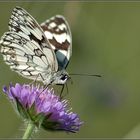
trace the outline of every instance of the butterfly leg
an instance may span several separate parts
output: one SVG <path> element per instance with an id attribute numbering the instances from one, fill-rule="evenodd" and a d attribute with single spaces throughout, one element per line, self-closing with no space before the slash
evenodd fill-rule
<path id="1" fill-rule="evenodd" d="M 30 83 L 28 84 L 32 85 L 34 82 L 36 85 L 37 78 L 39 77 L 39 73 L 34 80 Z"/>
<path id="2" fill-rule="evenodd" d="M 62 94 L 64 90 L 65 85 L 63 84 L 64 85 L 60 85 L 62 86 L 60 94 L 60 101 L 63 97 Z"/>
<path id="3" fill-rule="evenodd" d="M 62 88 L 60 94 L 60 100 L 62 100 L 68 93 L 68 88 L 67 83 L 62 85 L 61 84 Z M 65 95 L 64 96 L 63 92 L 66 85 L 66 91 L 67 91 Z M 62 96 L 62 94 L 63 94 L 63 95 Z"/>
<path id="4" fill-rule="evenodd" d="M 41 78 L 43 82 L 44 80 L 44 79 L 42 75 L 40 74 L 42 73 L 38 73 L 36 77 L 30 84 L 30 85 L 34 83 L 36 84 L 37 80 L 40 75 Z"/>
<path id="5" fill-rule="evenodd" d="M 44 85 L 43 88 L 43 89 L 38 95 L 38 96 L 43 92 L 49 87 L 49 83 L 48 85 Z"/>
<path id="6" fill-rule="evenodd" d="M 36 85 L 37 78 L 40 76 L 42 79 L 43 81 L 44 79 L 41 74 L 42 73 L 38 73 L 35 79 L 30 83 L 29 83 L 31 86 L 34 82 Z M 29 65 L 27 68 L 19 72 L 22 73 L 22 71 L 25 71 L 29 69 L 30 67 Z"/>

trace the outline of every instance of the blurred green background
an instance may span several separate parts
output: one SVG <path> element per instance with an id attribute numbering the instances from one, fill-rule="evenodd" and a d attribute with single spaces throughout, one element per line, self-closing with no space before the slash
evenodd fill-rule
<path id="1" fill-rule="evenodd" d="M 81 119 L 84 123 L 79 132 L 72 134 L 68 134 L 64 132 L 49 132 L 42 130 L 35 134 L 33 138 L 140 138 L 140 3 L 126 2 L 57 2 L 0 2 L 0 36 L 2 36 L 4 32 L 8 30 L 8 23 L 12 9 L 16 6 L 20 6 L 24 8 L 40 23 L 57 14 L 61 14 L 65 16 L 70 26 L 72 32 L 73 46 L 73 54 L 68 67 L 67 70 L 70 73 L 102 74 L 102 78 L 92 77 L 72 76 L 73 84 L 69 83 L 68 85 L 69 89 L 69 93 L 66 98 L 69 100 L 69 104 L 74 109 L 71 111 L 78 113 Z M 25 127 L 21 118 L 17 116 L 10 102 L 1 93 L 0 100 L 0 138 L 19 138 L 24 131 Z M 7 86 L 11 81 L 14 83 L 18 82 L 23 83 L 32 82 L 11 71 L 7 65 L 3 61 L 2 55 L 0 57 L 0 87 L 6 84 Z"/>

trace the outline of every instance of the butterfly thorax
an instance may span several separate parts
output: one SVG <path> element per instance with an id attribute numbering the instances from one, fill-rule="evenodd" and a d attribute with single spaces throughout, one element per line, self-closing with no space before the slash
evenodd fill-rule
<path id="1" fill-rule="evenodd" d="M 64 70 L 63 70 L 56 72 L 52 73 L 50 77 L 46 77 L 45 81 L 44 79 L 44 84 L 48 84 L 46 85 L 52 84 L 50 85 L 57 84 L 61 84 L 59 85 L 65 84 L 70 77 L 66 71 Z"/>

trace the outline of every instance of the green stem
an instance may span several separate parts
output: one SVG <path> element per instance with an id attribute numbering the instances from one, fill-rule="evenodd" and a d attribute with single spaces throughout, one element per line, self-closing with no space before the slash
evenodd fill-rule
<path id="1" fill-rule="evenodd" d="M 35 125 L 31 122 L 29 122 L 26 130 L 25 131 L 24 135 L 23 135 L 22 139 L 29 139 L 30 138 L 33 131 L 35 127 Z"/>

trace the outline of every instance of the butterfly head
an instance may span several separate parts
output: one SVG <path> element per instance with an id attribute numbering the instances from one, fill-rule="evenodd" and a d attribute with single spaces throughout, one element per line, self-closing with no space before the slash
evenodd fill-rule
<path id="1" fill-rule="evenodd" d="M 64 70 L 60 70 L 62 71 L 58 71 L 54 76 L 54 79 L 52 83 L 55 84 L 60 84 L 61 85 L 66 83 L 68 79 L 69 81 L 70 77 L 66 71 Z"/>

